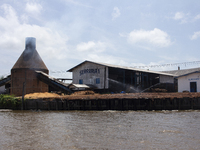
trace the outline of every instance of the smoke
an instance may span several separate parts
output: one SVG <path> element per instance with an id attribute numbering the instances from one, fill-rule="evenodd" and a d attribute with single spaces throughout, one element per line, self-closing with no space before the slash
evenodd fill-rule
<path id="1" fill-rule="evenodd" d="M 28 37 L 26 38 L 25 49 L 23 53 L 23 60 L 26 61 L 28 61 L 33 55 L 35 49 L 36 51 L 36 39 L 32 37 Z"/>
<path id="2" fill-rule="evenodd" d="M 26 39 L 26 43 L 25 48 L 27 49 L 31 49 L 35 50 L 36 48 L 36 38 L 32 37 L 27 37 Z"/>

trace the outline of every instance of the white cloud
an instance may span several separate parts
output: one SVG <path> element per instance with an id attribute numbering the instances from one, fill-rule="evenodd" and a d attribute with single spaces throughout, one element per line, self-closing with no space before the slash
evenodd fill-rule
<path id="1" fill-rule="evenodd" d="M 3 17 L 0 16 L 0 26 L 2 26 L 7 29 L 8 29 L 12 26 L 17 26 L 19 24 L 17 15 L 16 14 L 14 10 L 10 5 L 4 4 L 1 6 L 1 9 L 5 10 L 4 11 L 5 16 Z M 7 21 L 8 19 L 10 24 L 7 24 Z"/>
<path id="2" fill-rule="evenodd" d="M 98 41 L 99 42 L 90 41 L 86 43 L 85 42 L 81 42 L 81 43 L 77 45 L 77 50 L 80 51 L 89 51 L 98 52 L 102 52 L 106 49 L 107 45 L 106 43 Z"/>
<path id="3" fill-rule="evenodd" d="M 112 14 L 112 20 L 113 20 L 117 18 L 121 15 L 120 11 L 118 7 L 114 7 Z"/>
<path id="4" fill-rule="evenodd" d="M 23 23 L 27 23 L 29 21 L 29 17 L 25 14 L 24 14 L 20 16 L 20 18 Z"/>
<path id="5" fill-rule="evenodd" d="M 152 46 L 159 47 L 167 47 L 171 45 L 172 43 L 168 34 L 165 32 L 157 28 L 156 28 L 153 30 L 148 31 L 144 30 L 135 30 L 129 33 L 128 38 L 128 42 L 132 44 L 139 44 L 139 46 L 146 47 Z"/>
<path id="6" fill-rule="evenodd" d="M 26 12 L 33 14 L 39 14 L 41 12 L 42 8 L 43 7 L 39 4 L 35 3 L 26 3 L 26 7 L 25 8 Z"/>
<path id="7" fill-rule="evenodd" d="M 191 23 L 196 21 L 200 19 L 200 14 L 196 15 L 197 16 L 192 16 L 190 13 L 176 12 L 172 18 L 177 21 L 180 21 L 181 24 L 187 23 Z"/>
<path id="8" fill-rule="evenodd" d="M 194 40 L 200 37 L 200 31 L 196 32 L 195 31 L 191 38 L 191 40 Z"/>
<path id="9" fill-rule="evenodd" d="M 92 6 L 83 4 L 83 3 L 78 2 L 74 0 L 66 0 L 66 2 L 79 6 L 81 6 L 89 8 L 94 8 Z"/>
<path id="10" fill-rule="evenodd" d="M 105 54 L 99 55 L 94 53 L 90 54 L 92 53 L 88 54 L 89 55 L 85 56 L 86 60 L 90 60 L 92 61 L 105 63 L 110 64 L 124 66 L 130 66 L 130 62 L 124 61 L 122 57 L 120 57 L 109 55 L 103 55 Z M 133 59 L 132 60 L 133 62 Z"/>
<path id="11" fill-rule="evenodd" d="M 191 20 L 190 14 L 188 13 L 186 14 L 182 12 L 176 12 L 173 18 L 173 19 L 177 21 L 181 21 L 181 24 L 187 23 L 190 18 Z"/>
<path id="12" fill-rule="evenodd" d="M 172 18 L 174 18 L 174 20 L 179 20 L 184 18 L 185 14 L 182 12 L 178 12 L 174 14 L 176 15 Z"/>
<path id="13" fill-rule="evenodd" d="M 93 49 L 95 47 L 95 43 L 92 41 L 90 41 L 86 43 L 83 42 L 77 45 L 77 50 L 80 51 L 87 51 Z"/>
<path id="14" fill-rule="evenodd" d="M 197 15 L 196 15 L 194 19 L 197 20 L 199 20 L 200 18 L 200 14 L 199 14 Z"/>
<path id="15" fill-rule="evenodd" d="M 66 58 L 67 54 L 65 53 L 68 51 L 66 42 L 68 38 L 67 38 L 65 34 L 64 36 L 54 31 L 49 28 L 43 27 L 36 25 L 32 25 L 25 23 L 20 23 L 20 22 L 16 13 L 14 9 L 9 5 L 2 5 L 1 7 L 4 11 L 5 12 L 5 16 L 0 15 L 0 35 L 1 33 L 0 40 L 0 54 L 2 55 L 9 56 L 9 61 L 10 65 L 14 65 L 15 62 L 25 48 L 25 38 L 28 37 L 35 37 L 36 39 L 36 47 L 42 58 L 47 61 L 47 67 L 49 63 L 50 64 L 55 67 L 55 63 L 51 61 L 53 60 L 54 58 L 55 62 L 59 62 L 55 60 L 60 60 Z M 7 66 L 11 68 L 13 66 Z"/>
<path id="16" fill-rule="evenodd" d="M 20 22 L 22 20 L 18 16 L 15 10 L 9 5 L 4 5 L 0 7 L 6 15 L 0 15 L 0 55 L 5 57 L 5 59 L 0 60 L 0 64 L 3 66 L 6 66 L 6 68 L 0 70 L 0 74 L 3 74 L 3 72 L 9 72 L 10 70 L 25 48 L 25 37 L 36 37 L 36 48 L 45 63 L 50 70 L 59 70 L 59 68 L 63 68 L 66 70 L 74 65 L 74 62 L 78 63 L 81 60 L 87 59 L 97 61 L 94 56 L 96 55 L 102 62 L 103 58 L 108 58 L 109 61 L 109 55 L 102 53 L 108 49 L 112 49 L 110 42 L 105 39 L 104 41 L 96 41 L 90 40 L 86 42 L 79 43 L 75 46 L 67 44 L 68 38 L 66 33 L 59 33 L 52 29 L 44 26 L 40 26 L 35 24 L 29 24 L 27 20 Z M 57 28 L 55 24 L 53 24 L 53 28 Z M 20 14 L 20 17 L 24 15 Z M 51 24 L 47 24 L 51 27 Z M 112 59 L 118 60 L 118 59 L 113 58 Z"/>

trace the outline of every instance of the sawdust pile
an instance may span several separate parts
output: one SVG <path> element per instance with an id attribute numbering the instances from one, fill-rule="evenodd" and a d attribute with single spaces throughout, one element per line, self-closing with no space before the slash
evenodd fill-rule
<path id="1" fill-rule="evenodd" d="M 96 93 L 93 91 L 78 91 L 71 94 L 72 95 L 94 95 Z"/>
<path id="2" fill-rule="evenodd" d="M 129 93 L 121 94 L 123 93 L 117 94 L 98 94 L 80 95 L 72 95 L 64 96 L 61 98 L 66 99 L 71 99 L 69 100 L 78 99 L 142 99 L 140 98 L 149 99 L 160 99 L 171 98 L 169 99 L 178 98 L 182 98 L 186 97 L 191 98 L 195 98 L 200 97 L 200 93 L 192 93 L 188 92 L 180 93 L 161 93 L 157 92 L 159 93 Z"/>
<path id="3" fill-rule="evenodd" d="M 38 98 L 47 98 L 60 97 L 60 95 L 54 93 L 50 93 L 47 92 L 43 93 L 33 93 L 27 94 L 26 93 L 25 98 L 33 99 Z"/>
<path id="4" fill-rule="evenodd" d="M 186 97 L 191 98 L 195 98 L 200 97 L 200 93 L 192 93 L 188 92 L 178 93 L 137 93 L 113 94 L 99 94 L 92 91 L 80 91 L 78 92 L 73 93 L 70 95 L 62 95 L 62 96 L 55 93 L 34 93 L 25 95 L 25 98 L 32 99 L 49 99 L 53 100 L 54 98 L 63 99 L 73 100 L 74 99 L 112 99 L 125 98 L 130 99 L 147 98 L 153 99 L 157 98 L 159 99 L 170 98 L 170 99 L 177 98 L 182 98 Z"/>

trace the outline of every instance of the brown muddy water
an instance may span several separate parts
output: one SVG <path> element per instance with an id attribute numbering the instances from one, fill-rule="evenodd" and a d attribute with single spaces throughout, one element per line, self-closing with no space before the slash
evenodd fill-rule
<path id="1" fill-rule="evenodd" d="M 108 150 L 141 149 L 152 150 L 156 149 L 161 150 L 169 149 L 180 150 L 186 149 L 187 150 L 200 150 L 200 111 L 38 111 L 40 112 L 32 111 L 8 111 L 0 110 L 0 149 L 3 150 L 55 150 Z"/>

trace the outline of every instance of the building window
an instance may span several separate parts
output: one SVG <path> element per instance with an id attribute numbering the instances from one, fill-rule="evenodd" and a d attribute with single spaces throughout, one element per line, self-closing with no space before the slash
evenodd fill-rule
<path id="1" fill-rule="evenodd" d="M 100 78 L 96 78 L 96 84 L 100 84 Z"/>
<path id="2" fill-rule="evenodd" d="M 195 82 L 190 82 L 190 92 L 197 92 L 197 83 Z"/>
<path id="3" fill-rule="evenodd" d="M 79 84 L 83 84 L 83 79 L 79 79 Z"/>

